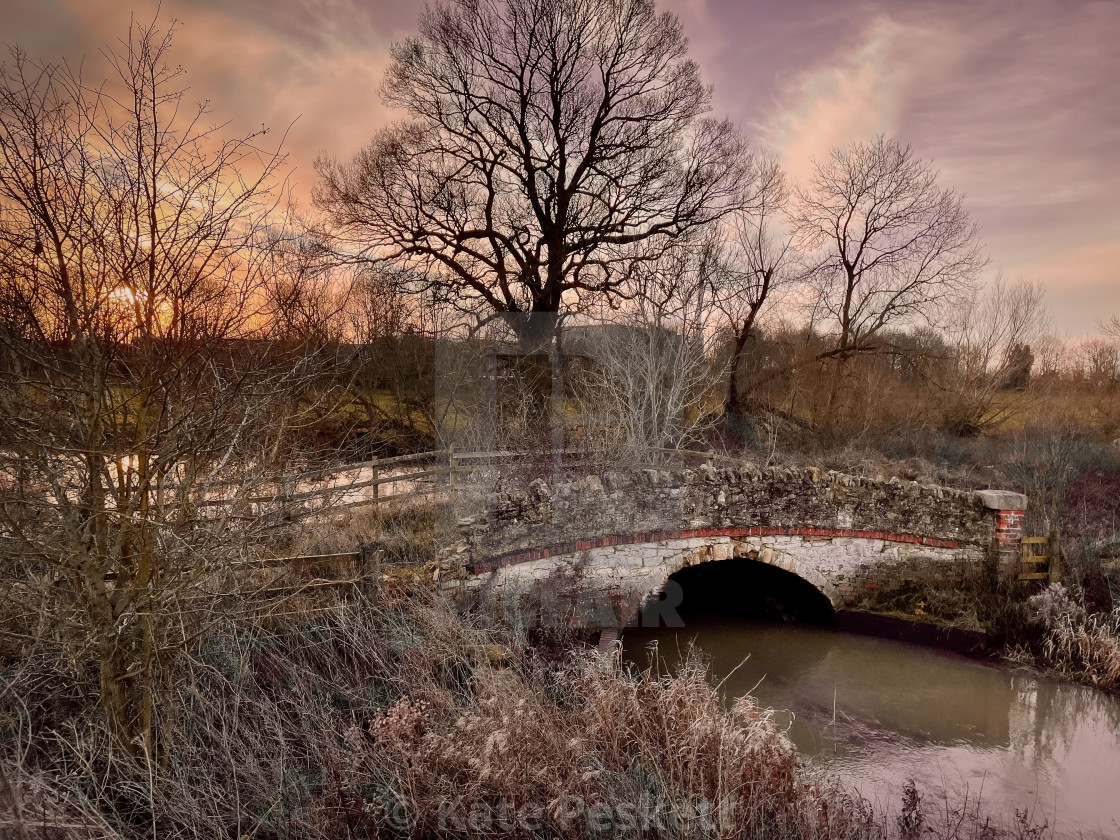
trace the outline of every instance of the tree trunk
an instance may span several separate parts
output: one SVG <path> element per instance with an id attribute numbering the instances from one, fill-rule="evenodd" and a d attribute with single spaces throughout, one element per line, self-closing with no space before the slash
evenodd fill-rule
<path id="1" fill-rule="evenodd" d="M 737 336 L 730 365 L 729 382 L 724 411 L 725 417 L 734 422 L 742 419 L 746 413 L 746 402 L 740 393 L 739 384 L 739 374 L 748 340 L 753 338 L 753 327 L 758 311 L 758 307 L 753 307 L 744 322 L 742 327 Z"/>

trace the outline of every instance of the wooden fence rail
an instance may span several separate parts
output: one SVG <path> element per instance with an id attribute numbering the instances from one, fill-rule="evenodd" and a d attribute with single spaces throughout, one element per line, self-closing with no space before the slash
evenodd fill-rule
<path id="1" fill-rule="evenodd" d="M 442 467 L 413 473 L 405 473 L 379 476 L 363 481 L 290 493 L 278 492 L 269 496 L 258 496 L 229 499 L 207 499 L 195 503 L 195 507 L 205 507 L 244 503 L 261 504 L 282 502 L 289 503 L 338 494 L 345 494 L 355 490 L 449 474 L 450 467 Z"/>
<path id="2" fill-rule="evenodd" d="M 476 451 L 458 452 L 448 449 L 420 453 L 335 466 L 277 478 L 278 490 L 271 495 L 260 495 L 248 497 L 203 499 L 192 504 L 197 508 L 245 504 L 286 504 L 345 494 L 361 489 L 374 488 L 372 497 L 331 507 L 337 510 L 395 501 L 425 493 L 426 489 L 383 496 L 377 491 L 380 486 L 443 476 L 448 476 L 448 486 L 456 486 L 456 475 L 472 472 L 487 461 L 510 461 L 523 458 L 529 453 L 517 451 Z M 367 469 L 374 471 L 371 478 L 356 482 L 302 490 L 284 490 L 296 487 L 300 482 L 327 478 Z M 381 474 L 384 468 L 444 460 L 447 465 L 412 472 Z M 571 449 L 548 455 L 595 455 L 592 451 Z"/>
<path id="3" fill-rule="evenodd" d="M 288 486 L 315 477 L 319 478 L 367 469 L 374 470 L 373 478 L 359 482 L 285 494 L 281 492 L 269 497 L 262 496 L 239 500 L 207 500 L 198 504 L 204 506 L 227 504 L 232 502 L 263 503 L 286 503 L 310 500 L 366 488 L 375 488 L 372 497 L 331 507 L 334 511 L 404 499 L 425 493 L 427 489 L 382 496 L 376 491 L 380 486 L 406 481 L 448 476 L 448 486 L 457 487 L 457 476 L 477 470 L 487 462 L 514 461 L 532 454 L 593 457 L 602 453 L 582 449 L 565 449 L 558 452 L 536 453 L 512 450 L 459 452 L 451 448 L 344 465 L 286 477 L 282 482 Z M 746 464 L 751 462 L 731 456 L 705 451 L 656 448 L 651 452 L 667 455 L 703 458 L 709 465 L 716 461 L 731 464 Z M 381 469 L 413 463 L 438 461 L 446 458 L 446 465 L 416 472 L 380 475 Z"/>

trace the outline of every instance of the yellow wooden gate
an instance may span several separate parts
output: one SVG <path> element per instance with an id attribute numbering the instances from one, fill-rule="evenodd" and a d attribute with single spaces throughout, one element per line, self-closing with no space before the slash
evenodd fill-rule
<path id="1" fill-rule="evenodd" d="M 1056 531 L 1047 537 L 1022 537 L 1020 580 L 1047 580 L 1053 582 L 1060 579 L 1060 545 L 1058 535 Z"/>

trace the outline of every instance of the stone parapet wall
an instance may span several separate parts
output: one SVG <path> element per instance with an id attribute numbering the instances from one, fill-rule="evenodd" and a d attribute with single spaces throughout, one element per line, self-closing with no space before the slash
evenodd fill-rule
<path id="1" fill-rule="evenodd" d="M 1025 497 L 1002 491 L 971 492 L 898 480 L 878 481 L 813 469 L 762 469 L 746 466 L 725 469 L 645 470 L 589 476 L 552 486 L 540 479 L 517 491 L 483 495 L 481 513 L 459 520 L 459 542 L 441 554 L 441 587 L 460 595 L 491 596 L 529 612 L 592 616 L 603 626 L 626 624 L 643 604 L 657 599 L 672 574 L 694 563 L 745 558 L 782 568 L 812 583 L 838 609 L 857 605 L 872 588 L 891 589 L 918 582 L 952 585 L 987 572 L 1018 550 Z"/>
<path id="2" fill-rule="evenodd" d="M 484 513 L 460 524 L 473 561 L 478 561 L 535 548 L 561 545 L 605 537 L 646 532 L 677 532 L 700 528 L 803 528 L 887 534 L 903 538 L 931 538 L 962 544 L 989 545 L 996 527 L 990 510 L 979 494 L 897 480 L 881 482 L 819 470 L 736 468 L 668 471 L 648 469 L 628 474 L 594 475 L 553 487 L 539 479 L 521 491 L 496 494 Z"/>

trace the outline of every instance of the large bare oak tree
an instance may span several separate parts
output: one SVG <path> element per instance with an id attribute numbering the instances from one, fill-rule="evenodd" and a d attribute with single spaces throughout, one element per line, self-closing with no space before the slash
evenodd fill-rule
<path id="1" fill-rule="evenodd" d="M 337 248 L 353 257 L 389 261 L 407 269 L 413 285 L 474 316 L 506 315 L 524 339 L 531 314 L 561 312 L 584 303 L 626 296 L 635 261 L 654 260 L 666 245 L 717 220 L 735 206 L 749 165 L 743 142 L 731 124 L 707 118 L 711 93 L 691 58 L 680 22 L 672 14 L 657 13 L 651 0 L 458 0 L 428 8 L 419 19 L 419 36 L 395 45 L 382 93 L 387 103 L 406 112 L 407 119 L 382 131 L 349 163 L 320 158 L 316 201 L 329 217 Z"/>

